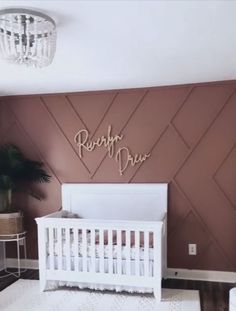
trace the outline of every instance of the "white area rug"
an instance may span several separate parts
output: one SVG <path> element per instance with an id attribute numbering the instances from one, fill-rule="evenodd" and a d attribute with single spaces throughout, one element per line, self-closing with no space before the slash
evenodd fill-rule
<path id="1" fill-rule="evenodd" d="M 88 291 L 76 289 L 66 288 L 40 293 L 39 288 L 39 281 L 33 280 L 19 280 L 0 293 L 0 310 L 5 311 L 66 311 L 138 311 L 200 311 L 199 291 L 183 290 L 163 289 L 162 296 L 162 302 L 157 304 L 155 299 L 150 295 L 117 294 L 112 292 Z"/>

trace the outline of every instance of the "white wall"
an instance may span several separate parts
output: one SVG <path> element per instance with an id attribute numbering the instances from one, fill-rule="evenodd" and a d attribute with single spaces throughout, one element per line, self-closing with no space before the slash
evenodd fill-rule
<path id="1" fill-rule="evenodd" d="M 58 40 L 56 56 L 52 65 L 41 70 L 30 68 L 24 68 L 0 62 L 0 95 L 56 92 L 107 89 L 165 85 L 217 80 L 236 79 L 236 42 L 235 29 L 236 1 L 145 1 L 45 1 L 0 0 L 0 8 L 13 6 L 39 8 L 57 20 L 58 28 Z"/>

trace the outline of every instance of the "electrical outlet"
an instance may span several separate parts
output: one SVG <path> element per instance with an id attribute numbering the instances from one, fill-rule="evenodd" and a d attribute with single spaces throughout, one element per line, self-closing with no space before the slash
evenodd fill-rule
<path id="1" fill-rule="evenodd" d="M 188 254 L 191 255 L 197 255 L 197 245 L 195 244 L 188 244 Z"/>

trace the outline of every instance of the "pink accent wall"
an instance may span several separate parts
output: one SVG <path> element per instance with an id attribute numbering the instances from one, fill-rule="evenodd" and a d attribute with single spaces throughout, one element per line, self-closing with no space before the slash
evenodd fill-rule
<path id="1" fill-rule="evenodd" d="M 39 186 L 46 199 L 40 202 L 22 195 L 15 197 L 15 205 L 25 210 L 25 221 L 28 232 L 28 258 L 37 258 L 37 238 L 34 218 L 57 210 L 61 207 L 60 190 L 61 184 L 67 182 L 166 182 L 170 183 L 169 190 L 168 232 L 168 267 L 236 271 L 236 119 L 236 81 L 138 89 L 65 94 L 1 97 L 0 124 L 0 141 L 16 143 L 30 158 L 44 161 L 47 169 L 53 177 L 51 183 Z M 135 153 L 146 153 L 151 152 L 151 156 L 143 164 L 128 168 L 123 177 L 119 175 L 116 161 L 108 157 L 105 149 L 101 148 L 89 153 L 85 153 L 82 161 L 78 155 L 78 149 L 73 141 L 75 133 L 85 127 L 94 138 L 106 134 L 109 123 L 113 126 L 113 133 L 121 133 L 125 136 L 119 146 L 127 146 Z M 188 243 L 198 243 L 198 256 L 188 256 Z"/>

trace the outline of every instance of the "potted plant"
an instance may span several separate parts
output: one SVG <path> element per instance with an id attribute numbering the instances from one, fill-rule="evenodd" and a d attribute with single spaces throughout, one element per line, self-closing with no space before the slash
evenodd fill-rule
<path id="1" fill-rule="evenodd" d="M 18 147 L 12 144 L 5 144 L 0 147 L 0 234 L 15 234 L 23 231 L 22 218 L 21 212 L 13 210 L 12 203 L 12 193 L 17 192 L 26 192 L 37 199 L 41 199 L 39 195 L 32 190 L 30 186 L 33 183 L 49 182 L 51 178 L 43 168 L 43 163 L 27 159 L 23 154 Z"/>

